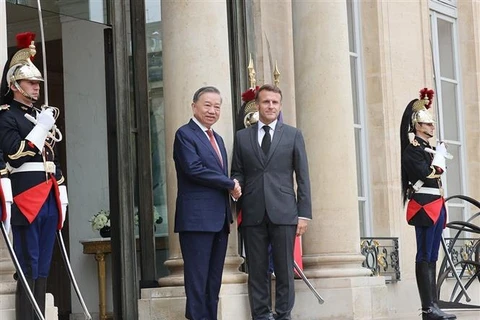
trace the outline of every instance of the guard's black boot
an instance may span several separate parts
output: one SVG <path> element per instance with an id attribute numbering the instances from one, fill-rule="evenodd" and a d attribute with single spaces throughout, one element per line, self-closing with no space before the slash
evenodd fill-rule
<path id="1" fill-rule="evenodd" d="M 45 278 L 39 278 L 35 280 L 35 285 L 34 296 L 41 311 L 43 316 L 45 316 L 45 302 L 47 283 L 47 279 Z M 38 320 L 40 319 L 36 316 L 35 316 L 34 320 Z"/>
<path id="2" fill-rule="evenodd" d="M 449 315 L 446 314 L 437 307 L 435 307 L 434 300 L 434 296 L 432 288 L 432 283 L 435 277 L 431 278 L 430 266 L 428 262 L 423 261 L 416 263 L 416 276 L 417 284 L 422 305 L 422 320 L 440 320 L 453 319 L 448 317 Z"/>
<path id="3" fill-rule="evenodd" d="M 436 262 L 430 262 L 429 265 L 429 277 L 431 285 L 431 288 L 433 300 L 433 308 L 437 309 L 439 314 L 441 314 L 444 318 L 442 319 L 456 319 L 457 317 L 453 314 L 449 314 L 442 311 L 439 307 L 437 303 L 438 303 L 437 287 L 436 282 Z"/>
<path id="4" fill-rule="evenodd" d="M 35 312 L 31 303 L 28 297 L 27 291 L 25 289 L 21 281 L 17 279 L 17 284 L 15 300 L 15 311 L 17 320 L 33 320 Z M 29 278 L 25 278 L 33 294 L 35 285 L 35 280 Z"/>

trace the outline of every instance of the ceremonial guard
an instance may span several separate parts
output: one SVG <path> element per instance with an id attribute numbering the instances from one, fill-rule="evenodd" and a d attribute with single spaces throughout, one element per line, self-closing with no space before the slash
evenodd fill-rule
<path id="1" fill-rule="evenodd" d="M 10 230 L 11 212 L 11 206 L 13 199 L 10 179 L 8 178 L 8 174 L 1 149 L 0 150 L 0 176 L 1 180 L 0 187 L 0 219 L 3 223 L 6 234 L 7 236 Z"/>
<path id="2" fill-rule="evenodd" d="M 406 216 L 409 224 L 415 226 L 416 242 L 417 250 L 415 259 L 416 263 L 415 273 L 422 307 L 422 319 L 456 319 L 455 315 L 445 313 L 437 305 L 438 298 L 436 292 L 436 263 L 438 256 L 442 232 L 446 224 L 447 216 L 442 186 L 441 177 L 445 170 L 445 158 L 449 156 L 444 143 L 438 142 L 436 149 L 431 147 L 428 140 L 434 136 L 434 121 L 428 109 L 432 103 L 434 92 L 424 87 L 420 92 L 420 99 L 414 99 L 407 106 L 404 112 L 400 129 L 401 137 L 401 169 L 403 200 L 404 204 L 408 201 Z M 412 138 L 409 134 L 413 134 Z"/>
<path id="3" fill-rule="evenodd" d="M 19 49 L 7 63 L 4 69 L 0 92 L 0 148 L 3 152 L 3 158 L 11 180 L 13 199 L 11 210 L 11 219 L 14 251 L 29 286 L 43 314 L 45 314 L 45 298 L 47 282 L 57 229 L 61 229 L 65 220 L 68 201 L 66 189 L 55 150 L 55 142 L 59 140 L 59 132 L 55 125 L 59 109 L 43 105 L 40 109 L 35 105 L 40 95 L 40 84 L 43 80 L 42 76 L 31 60 L 35 56 L 34 33 L 17 34 L 17 42 Z M 22 285 L 18 280 L 16 295 L 16 319 L 23 320 L 37 319 Z"/>

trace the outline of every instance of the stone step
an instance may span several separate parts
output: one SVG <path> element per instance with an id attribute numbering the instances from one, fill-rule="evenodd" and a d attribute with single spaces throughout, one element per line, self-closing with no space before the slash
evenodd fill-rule
<path id="1" fill-rule="evenodd" d="M 0 319 L 5 320 L 16 320 L 15 317 L 15 310 L 13 309 L 0 309 Z"/>
<path id="2" fill-rule="evenodd" d="M 7 294 L 11 294 L 15 293 L 16 289 L 16 281 L 1 282 L 0 280 L 0 295 Z"/>
<path id="3" fill-rule="evenodd" d="M 14 280 L 13 277 L 14 272 L 15 274 L 15 269 L 13 264 L 10 259 L 0 259 L 0 283 L 6 281 L 10 281 Z"/>
<path id="4" fill-rule="evenodd" d="M 0 296 L 0 319 L 5 320 L 15 320 L 15 294 L 4 294 Z M 58 308 L 54 306 L 54 300 L 53 295 L 47 292 L 46 303 L 46 320 L 58 320 Z"/>
<path id="5" fill-rule="evenodd" d="M 14 293 L 12 294 L 4 294 L 0 295 L 0 310 L 4 310 L 13 309 L 15 305 L 15 295 Z M 2 318 L 0 318 L 0 319 L 4 319 Z"/>

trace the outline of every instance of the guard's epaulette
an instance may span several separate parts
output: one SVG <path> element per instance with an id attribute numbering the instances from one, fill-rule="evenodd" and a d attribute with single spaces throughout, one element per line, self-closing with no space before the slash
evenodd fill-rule
<path id="1" fill-rule="evenodd" d="M 7 104 L 3 104 L 5 105 L 0 105 L 0 111 L 7 110 L 9 110 L 10 106 Z"/>
<path id="2" fill-rule="evenodd" d="M 421 145 L 419 143 L 416 139 L 415 140 L 414 138 L 411 142 L 412 145 L 416 147 Z"/>

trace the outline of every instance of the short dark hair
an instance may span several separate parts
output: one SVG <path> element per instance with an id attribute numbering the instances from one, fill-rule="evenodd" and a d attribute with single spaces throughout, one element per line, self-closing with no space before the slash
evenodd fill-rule
<path id="1" fill-rule="evenodd" d="M 194 103 L 197 102 L 201 95 L 202 95 L 205 93 L 215 93 L 219 95 L 220 95 L 220 92 L 216 87 L 212 86 L 206 86 L 200 88 L 194 93 L 193 97 L 193 101 Z"/>
<path id="2" fill-rule="evenodd" d="M 280 94 L 281 98 L 280 101 L 283 98 L 282 93 L 279 87 L 269 84 L 265 84 L 259 88 L 256 93 L 255 97 L 255 101 L 258 102 L 259 93 L 262 91 L 268 91 Z"/>

